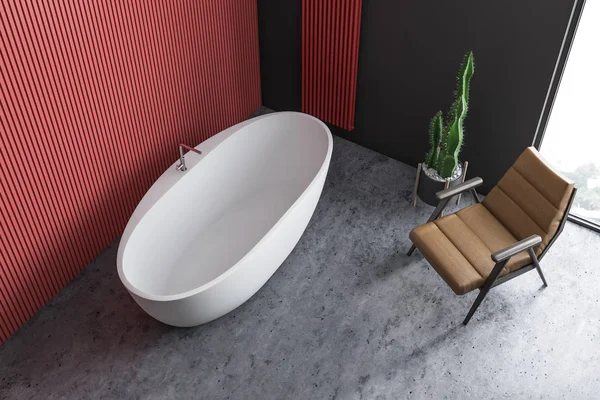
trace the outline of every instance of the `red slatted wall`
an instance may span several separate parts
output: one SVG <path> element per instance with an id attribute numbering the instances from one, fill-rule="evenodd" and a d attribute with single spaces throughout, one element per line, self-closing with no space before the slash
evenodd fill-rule
<path id="1" fill-rule="evenodd" d="M 332 124 L 348 130 L 354 129 L 358 59 L 362 0 L 302 0 L 302 111 Z"/>
<path id="2" fill-rule="evenodd" d="M 182 142 L 194 145 L 225 128 L 247 118 L 261 104 L 259 74 L 257 10 L 256 0 L 175 0 L 153 1 L 124 0 L 96 1 L 59 0 L 46 1 L 0 0 L 0 310 L 0 344 L 4 341 L 122 232 L 130 215 L 147 189 L 178 156 L 177 143 Z"/>

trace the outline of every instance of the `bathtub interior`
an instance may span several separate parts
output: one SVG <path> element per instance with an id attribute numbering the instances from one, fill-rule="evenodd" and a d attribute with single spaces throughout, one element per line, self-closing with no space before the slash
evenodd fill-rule
<path id="1" fill-rule="evenodd" d="M 131 234 L 123 256 L 123 272 L 126 278 L 138 291 L 151 296 L 169 296 L 181 294 L 197 288 L 211 281 L 231 268 L 259 242 L 309 186 L 325 162 L 330 142 L 326 129 L 319 121 L 301 114 L 277 114 L 256 121 L 242 128 L 212 150 L 195 166 L 183 174 L 181 178 L 143 217 Z"/>

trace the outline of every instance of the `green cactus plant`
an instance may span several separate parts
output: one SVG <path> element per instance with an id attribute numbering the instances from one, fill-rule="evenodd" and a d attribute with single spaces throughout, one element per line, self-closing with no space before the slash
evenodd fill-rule
<path id="1" fill-rule="evenodd" d="M 442 113 L 438 112 L 433 118 L 430 124 L 430 140 L 431 148 L 425 158 L 425 164 L 431 168 L 435 168 L 439 175 L 444 178 L 448 178 L 452 176 L 459 162 L 458 157 L 462 146 L 464 134 L 463 124 L 467 114 L 469 99 L 470 80 L 474 72 L 474 58 L 472 52 L 468 52 L 465 57 L 459 71 L 457 81 L 456 98 L 449 110 L 445 123 L 442 128 L 443 120 Z"/>
<path id="2" fill-rule="evenodd" d="M 429 129 L 429 133 L 431 149 L 427 154 L 425 159 L 425 163 L 432 168 L 436 168 L 437 162 L 439 155 L 443 131 L 444 130 L 443 115 L 441 111 L 438 111 L 432 119 L 430 123 Z"/>

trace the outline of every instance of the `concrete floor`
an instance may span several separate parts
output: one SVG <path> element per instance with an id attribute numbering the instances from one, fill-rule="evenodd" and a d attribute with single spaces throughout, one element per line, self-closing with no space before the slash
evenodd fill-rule
<path id="1" fill-rule="evenodd" d="M 419 254 L 409 258 L 404 255 L 409 245 L 407 238 L 410 228 L 426 220 L 432 209 L 420 203 L 415 210 L 409 205 L 415 169 L 336 137 L 330 172 L 318 208 L 297 247 L 266 285 L 242 307 L 207 325 L 188 329 L 170 328 L 150 318 L 134 303 L 118 279 L 115 264 L 118 241 L 107 249 L 0 349 L 0 398 L 7 399 L 130 399 L 198 398 L 205 399 L 433 399 L 506 398 L 597 399 L 600 392 L 600 235 L 569 223 L 560 239 L 542 262 L 550 286 L 544 290 L 535 271 L 492 290 L 467 328 L 460 324 L 477 293 L 457 298 Z"/>

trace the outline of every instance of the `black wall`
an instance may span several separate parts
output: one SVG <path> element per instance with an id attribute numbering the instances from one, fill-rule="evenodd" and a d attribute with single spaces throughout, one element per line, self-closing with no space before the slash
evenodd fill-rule
<path id="1" fill-rule="evenodd" d="M 469 0 L 445 1 L 423 0 L 408 2 L 393 0 L 363 0 L 355 130 L 347 132 L 339 128 L 332 128 L 334 133 L 379 152 L 413 165 L 421 161 L 428 147 L 427 131 L 429 120 L 438 109 L 446 111 L 453 100 L 456 73 L 465 52 L 473 50 L 476 63 L 472 81 L 470 110 L 465 124 L 466 138 L 461 158 L 470 162 L 469 177 L 482 176 L 487 190 L 494 185 L 523 149 L 532 143 L 573 5 L 574 0 L 516 0 L 494 1 Z M 301 0 L 274 1 L 258 0 L 260 53 L 263 105 L 276 110 L 301 110 Z"/>
<path id="2" fill-rule="evenodd" d="M 260 60 L 261 85 L 263 105 L 277 111 L 289 110 L 300 111 L 301 103 L 301 0 L 258 0 L 258 13 Z"/>

